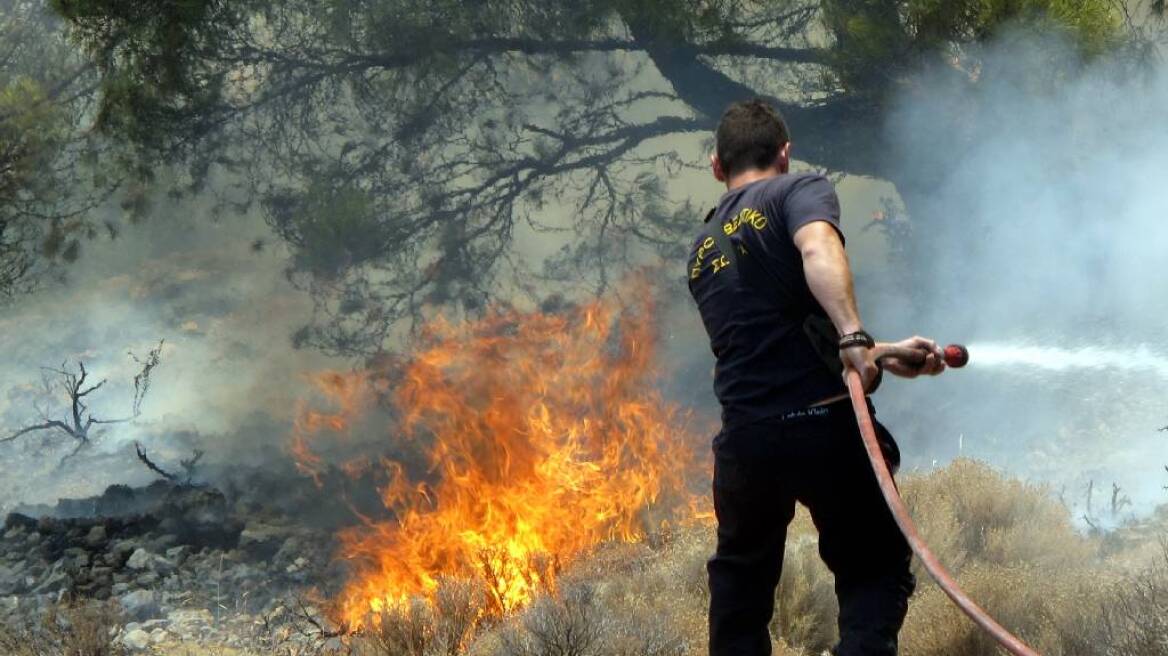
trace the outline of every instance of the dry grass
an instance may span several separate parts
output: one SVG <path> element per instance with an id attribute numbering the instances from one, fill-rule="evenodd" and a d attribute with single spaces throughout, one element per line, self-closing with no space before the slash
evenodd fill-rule
<path id="1" fill-rule="evenodd" d="M 926 539 L 975 599 L 1042 653 L 1081 656 L 1145 656 L 1168 654 L 1168 555 L 1162 565 L 1132 574 L 1123 555 L 1105 547 L 1105 540 L 1076 532 L 1067 510 L 1046 489 L 1007 479 L 983 464 L 963 459 L 931 474 L 905 477 L 903 492 Z M 683 656 L 705 654 L 706 622 L 705 560 L 713 549 L 712 532 L 708 527 L 684 530 L 660 548 L 629 545 L 609 547 L 571 569 L 567 576 L 590 587 L 586 596 L 577 592 L 542 601 L 503 625 L 482 631 L 472 646 L 477 656 L 623 656 L 628 653 L 665 653 Z M 778 656 L 816 656 L 835 642 L 836 607 L 831 576 L 818 558 L 814 529 L 806 512 L 801 510 L 790 528 L 784 569 L 772 631 Z M 902 636 L 903 656 L 995 656 L 1000 653 L 948 600 L 922 571 Z M 660 635 L 663 626 L 674 639 L 665 652 L 629 652 L 625 645 L 603 640 L 582 640 L 593 633 Z M 558 648 L 569 635 L 581 638 L 576 650 Z"/>
<path id="2" fill-rule="evenodd" d="M 119 624 L 119 617 L 112 604 L 96 603 L 64 604 L 49 607 L 39 621 L 25 625 L 9 626 L 0 623 L 0 654 L 7 656 L 120 656 L 125 652 L 114 640 L 115 629 Z"/>
<path id="3" fill-rule="evenodd" d="M 905 478 L 902 492 L 923 536 L 943 562 L 953 570 L 961 570 L 969 563 L 990 563 L 1008 567 L 1026 565 L 1041 568 L 1078 568 L 1098 561 L 1099 547 L 1098 541 L 1085 539 L 1074 529 L 1069 513 L 1047 488 L 1005 478 L 982 463 L 964 459 L 927 475 Z"/>
<path id="4" fill-rule="evenodd" d="M 903 492 L 926 538 L 970 595 L 1006 626 L 1044 654 L 1091 654 L 1100 632 L 1091 623 L 1109 594 L 1107 582 L 1119 580 L 1119 572 L 1101 556 L 1100 541 L 1076 533 L 1066 509 L 1045 489 L 1006 479 L 980 463 L 963 459 L 933 474 L 907 480 Z M 903 636 L 902 651 L 907 656 L 945 653 L 955 656 L 995 655 L 999 653 L 991 641 L 956 610 L 940 590 L 929 581 L 912 601 Z M 925 573 L 917 572 L 923 583 Z"/>

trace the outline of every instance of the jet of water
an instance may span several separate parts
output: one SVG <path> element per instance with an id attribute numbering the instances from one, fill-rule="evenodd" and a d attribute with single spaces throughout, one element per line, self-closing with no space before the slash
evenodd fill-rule
<path id="1" fill-rule="evenodd" d="M 1048 371 L 1059 372 L 1083 369 L 1094 370 L 1107 370 L 1154 375 L 1168 381 L 1168 357 L 1145 343 L 1121 348 L 1092 346 L 1076 348 L 1049 347 L 1026 343 L 987 342 L 969 345 L 971 367 L 1014 367 L 1035 368 Z"/>

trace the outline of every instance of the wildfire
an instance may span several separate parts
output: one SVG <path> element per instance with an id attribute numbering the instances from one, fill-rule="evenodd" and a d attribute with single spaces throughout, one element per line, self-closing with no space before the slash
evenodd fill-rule
<path id="1" fill-rule="evenodd" d="M 344 622 L 356 629 L 387 608 L 433 592 L 442 576 L 481 580 L 494 613 L 506 613 L 524 605 L 542 588 L 553 588 L 559 568 L 598 543 L 613 540 L 636 541 L 664 523 L 693 516 L 694 499 L 687 487 L 696 468 L 693 446 L 703 440 L 689 433 L 685 416 L 661 398 L 654 385 L 655 332 L 651 307 L 635 312 L 600 302 L 561 313 L 525 313 L 500 309 L 477 321 L 457 325 L 439 320 L 426 327 L 421 347 L 411 360 L 377 371 L 321 375 L 314 381 L 340 408 L 331 414 L 301 409 L 293 449 L 301 469 L 313 475 L 323 470 L 322 458 L 312 447 L 327 436 L 345 430 L 385 397 L 397 412 L 390 440 L 410 439 L 423 450 L 425 466 L 410 468 L 397 461 L 381 460 L 388 483 L 378 491 L 392 521 L 366 520 L 341 534 L 341 557 L 353 564 L 354 573 L 337 601 Z"/>

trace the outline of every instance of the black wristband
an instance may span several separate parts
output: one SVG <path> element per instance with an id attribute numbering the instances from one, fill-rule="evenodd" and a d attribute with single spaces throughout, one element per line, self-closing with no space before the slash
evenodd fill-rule
<path id="1" fill-rule="evenodd" d="M 844 335 L 839 339 L 838 348 L 841 350 L 857 346 L 863 346 L 869 349 L 874 348 L 876 343 L 873 337 L 865 331 L 862 330 Z"/>

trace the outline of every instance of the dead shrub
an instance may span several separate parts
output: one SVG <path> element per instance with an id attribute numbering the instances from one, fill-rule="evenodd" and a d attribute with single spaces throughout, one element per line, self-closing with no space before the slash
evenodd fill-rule
<path id="1" fill-rule="evenodd" d="M 982 463 L 963 459 L 933 473 L 904 479 L 904 495 L 923 536 L 969 595 L 997 619 L 1042 653 L 1083 655 L 1103 654 L 1099 609 L 1108 597 L 1108 581 L 1117 580 L 1117 573 L 1100 556 L 1100 542 L 1076 531 L 1067 510 L 1045 488 L 1006 478 Z M 916 562 L 918 593 L 912 600 L 902 637 L 902 652 L 907 656 L 945 653 L 957 656 L 994 655 L 1000 653 L 990 639 L 958 611 Z"/>
<path id="2" fill-rule="evenodd" d="M 1010 567 L 988 563 L 975 563 L 967 566 L 957 579 L 967 593 L 1001 623 L 1041 653 L 1088 655 L 1100 651 L 1083 651 L 1082 637 L 1093 635 L 1097 647 L 1101 643 L 1097 617 L 1093 619 L 1088 611 L 1098 608 L 1105 598 L 1105 586 L 1101 586 L 1097 573 L 1087 569 L 1058 571 L 1034 566 Z M 941 654 L 956 656 L 995 656 L 1001 652 L 994 642 L 957 609 L 937 586 L 929 584 L 912 600 L 901 641 L 904 656 L 923 656 Z"/>
<path id="3" fill-rule="evenodd" d="M 483 613 L 486 595 L 482 585 L 472 581 L 447 579 L 440 582 L 432 601 L 418 598 L 407 604 L 387 609 L 370 628 L 354 642 L 354 652 L 359 656 L 455 656 L 462 654 L 473 637 Z"/>
<path id="4" fill-rule="evenodd" d="M 115 639 L 120 618 L 113 604 L 92 602 L 73 604 L 65 603 L 49 606 L 39 620 L 7 627 L 0 625 L 0 652 L 9 656 L 120 656 L 126 652 Z"/>
<path id="5" fill-rule="evenodd" d="M 816 540 L 813 535 L 803 534 L 788 538 L 784 559 L 783 571 L 776 597 L 776 612 L 771 624 L 772 634 L 783 639 L 790 646 L 817 654 L 831 647 L 838 639 L 836 620 L 838 606 L 834 591 L 834 579 L 819 556 Z"/>
<path id="6" fill-rule="evenodd" d="M 1113 588 L 1110 597 L 1100 610 L 1103 640 L 1109 648 L 1101 654 L 1108 656 L 1158 656 L 1168 653 L 1168 542 L 1161 541 L 1162 560 L 1141 574 L 1127 577 Z"/>
<path id="7" fill-rule="evenodd" d="M 596 602 L 594 589 L 588 585 L 566 586 L 559 597 L 545 596 L 540 598 L 523 614 L 518 626 L 509 626 L 502 634 L 502 656 L 601 656 L 603 629 L 603 612 Z"/>
<path id="8" fill-rule="evenodd" d="M 564 586 L 560 594 L 544 596 L 498 631 L 492 641 L 486 641 L 471 653 L 498 656 L 684 656 L 695 652 L 679 633 L 680 624 L 674 622 L 672 617 L 655 613 L 644 597 L 634 600 L 623 596 L 612 597 L 611 590 L 601 594 L 595 585 L 572 583 Z"/>
<path id="9" fill-rule="evenodd" d="M 1098 544 L 1085 538 L 1075 530 L 1068 512 L 1044 487 L 1006 478 L 983 463 L 960 458 L 944 468 L 925 475 L 905 477 L 902 488 L 907 505 L 924 538 L 947 567 L 958 571 L 968 562 L 994 563 L 1005 566 L 1026 565 L 1057 568 L 1080 567 L 1091 562 L 1098 555 Z"/>

